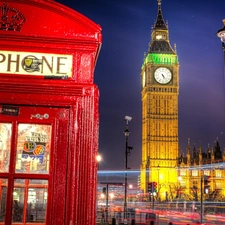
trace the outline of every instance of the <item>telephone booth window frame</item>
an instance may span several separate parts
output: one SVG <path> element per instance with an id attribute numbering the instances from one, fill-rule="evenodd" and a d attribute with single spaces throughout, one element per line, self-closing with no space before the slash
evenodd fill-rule
<path id="1" fill-rule="evenodd" d="M 43 225 L 50 224 L 50 215 L 52 210 L 50 206 L 53 200 L 52 194 L 48 194 L 53 190 L 54 183 L 53 179 L 54 162 L 54 152 L 58 143 L 55 142 L 58 126 L 59 120 L 55 118 L 44 121 L 36 119 L 26 119 L 26 120 L 15 117 L 9 117 L 2 119 L 0 114 L 0 124 L 11 124 L 12 132 L 11 130 L 10 150 L 9 163 L 9 167 L 8 171 L 0 172 L 0 193 L 2 192 L 3 188 L 7 190 L 6 192 L 5 203 L 5 216 L 2 220 L 0 211 L 0 225 L 6 224 L 10 224 L 17 225 L 17 224 L 24 225 L 34 224 Z M 35 125 L 46 125 L 51 127 L 51 131 L 50 156 L 48 169 L 48 173 L 23 173 L 16 171 L 17 142 L 19 124 L 27 124 L 29 123 Z M 45 222 L 41 221 L 32 221 L 33 217 L 27 218 L 28 214 L 31 210 L 32 206 L 29 206 L 27 200 L 29 200 L 29 192 L 35 189 L 40 192 L 40 191 L 45 193 L 42 193 L 43 200 L 46 200 L 45 209 Z M 13 192 L 15 195 L 15 190 L 19 187 L 24 190 L 23 199 L 25 196 L 24 202 L 24 206 L 26 205 L 28 207 L 22 207 L 22 219 L 19 221 L 13 221 L 15 198 L 13 195 Z M 19 185 L 17 181 L 19 180 L 23 180 L 23 184 Z M 43 184 L 38 184 L 38 182 L 41 183 Z"/>

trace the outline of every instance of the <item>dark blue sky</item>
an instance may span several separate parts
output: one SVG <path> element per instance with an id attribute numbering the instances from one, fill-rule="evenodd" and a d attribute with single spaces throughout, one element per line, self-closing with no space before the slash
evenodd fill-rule
<path id="1" fill-rule="evenodd" d="M 128 159 L 128 166 L 134 169 L 139 169 L 141 162 L 141 84 L 140 74 L 144 53 L 148 51 L 148 44 L 150 40 L 151 28 L 157 16 L 157 0 L 57 0 L 81 13 L 98 24 L 102 26 L 103 42 L 95 71 L 95 82 L 98 86 L 100 91 L 100 120 L 99 151 L 103 156 L 104 160 L 100 165 L 100 169 L 124 169 L 125 141 L 123 132 L 125 128 L 125 114 L 134 117 L 129 124 L 130 135 L 129 143 L 134 149 Z M 224 57 L 220 41 L 215 34 L 223 25 L 222 21 L 225 17 L 225 0 L 206 0 L 202 1 L 190 0 L 162 0 L 162 9 L 164 20 L 168 21 L 169 27 L 170 42 L 173 47 L 176 42 L 178 56 L 180 64 L 179 123 L 179 142 L 181 151 L 186 153 L 187 139 L 191 137 L 191 143 L 198 147 L 200 140 L 204 151 L 209 143 L 213 147 L 214 141 L 218 137 L 222 149 L 225 148 L 225 129 L 224 78 Z"/>

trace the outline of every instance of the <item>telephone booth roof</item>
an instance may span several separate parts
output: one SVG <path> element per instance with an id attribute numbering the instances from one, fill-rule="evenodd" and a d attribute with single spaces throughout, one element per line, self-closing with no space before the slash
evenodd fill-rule
<path id="1" fill-rule="evenodd" d="M 1 13 L 3 17 L 4 16 L 8 17 L 6 23 L 14 22 L 15 28 L 17 35 L 35 36 L 42 37 L 52 37 L 61 39 L 62 38 L 67 40 L 70 39 L 83 40 L 81 41 L 87 40 L 101 42 L 101 27 L 93 22 L 89 19 L 81 14 L 70 8 L 63 5 L 52 0 L 10 0 L 6 1 L 4 0 L 0 0 Z M 2 23 L 1 25 L 0 34 L 3 34 L 8 31 L 8 29 L 4 30 Z M 16 20 L 12 21 L 11 16 L 15 16 L 13 15 L 17 15 Z M 13 30 L 11 34 L 14 34 Z"/>

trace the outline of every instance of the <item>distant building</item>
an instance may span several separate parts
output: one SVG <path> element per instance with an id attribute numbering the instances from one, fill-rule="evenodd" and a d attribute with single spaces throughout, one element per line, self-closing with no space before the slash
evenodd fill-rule
<path id="1" fill-rule="evenodd" d="M 187 193 L 188 191 L 190 194 L 190 190 L 194 188 L 200 190 L 201 186 L 201 178 L 202 176 L 203 188 L 204 190 L 204 176 L 209 176 L 209 182 L 210 180 L 209 189 L 209 194 L 216 191 L 218 193 L 225 195 L 225 181 L 224 183 L 225 169 L 222 163 L 225 163 L 225 148 L 222 153 L 219 143 L 218 138 L 214 143 L 214 145 L 211 149 L 209 144 L 208 147 L 205 151 L 202 148 L 201 143 L 198 148 L 195 145 L 191 148 L 190 139 L 188 139 L 188 144 L 186 150 L 186 155 L 181 154 L 178 159 L 178 170 L 179 182 L 182 190 Z"/>

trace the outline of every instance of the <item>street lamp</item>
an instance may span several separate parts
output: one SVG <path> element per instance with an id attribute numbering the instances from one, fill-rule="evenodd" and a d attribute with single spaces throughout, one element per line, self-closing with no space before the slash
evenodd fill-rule
<path id="1" fill-rule="evenodd" d="M 222 29 L 218 30 L 216 34 L 217 34 L 217 36 L 221 39 L 222 43 L 222 48 L 224 52 L 224 82 L 225 80 L 225 19 L 223 19 L 223 21 L 224 27 Z"/>
<path id="2" fill-rule="evenodd" d="M 98 171 L 99 169 L 99 163 L 102 159 L 102 157 L 99 153 L 97 156 L 96 154 L 96 160 L 98 164 Z"/>
<path id="3" fill-rule="evenodd" d="M 218 30 L 216 34 L 217 34 L 217 35 L 221 40 L 222 44 L 222 48 L 224 52 L 224 83 L 225 81 L 225 19 L 223 19 L 223 21 L 224 27 L 222 29 Z"/>
<path id="4" fill-rule="evenodd" d="M 222 21 L 224 25 L 222 29 L 218 30 L 216 34 L 217 34 L 217 36 L 221 39 L 223 52 L 224 52 L 224 85 L 223 89 L 225 90 L 225 19 L 222 20 Z"/>
<path id="5" fill-rule="evenodd" d="M 111 199 L 111 203 L 113 203 L 114 194 L 112 193 L 109 194 L 109 195 Z"/>
<path id="6" fill-rule="evenodd" d="M 130 132 L 128 128 L 128 122 L 132 120 L 132 117 L 128 116 L 125 116 L 126 124 L 126 128 L 124 132 L 126 144 L 125 147 L 125 183 L 124 200 L 124 219 L 126 218 L 127 206 L 127 170 L 128 168 L 127 163 L 128 165 L 127 160 L 129 154 L 130 156 L 130 150 L 132 150 L 132 147 L 129 147 L 128 144 L 128 138 L 130 134 Z"/>
<path id="7" fill-rule="evenodd" d="M 132 193 L 133 185 L 131 184 L 129 184 L 129 186 L 130 192 L 129 190 L 130 194 L 129 192 L 130 198 L 130 200 L 128 196 L 128 202 L 131 201 L 132 197 Z"/>
<path id="8" fill-rule="evenodd" d="M 221 39 L 222 43 L 223 50 L 225 46 L 224 47 L 225 41 L 225 19 L 223 19 L 223 21 L 224 27 L 221 29 L 217 31 L 217 36 Z"/>

